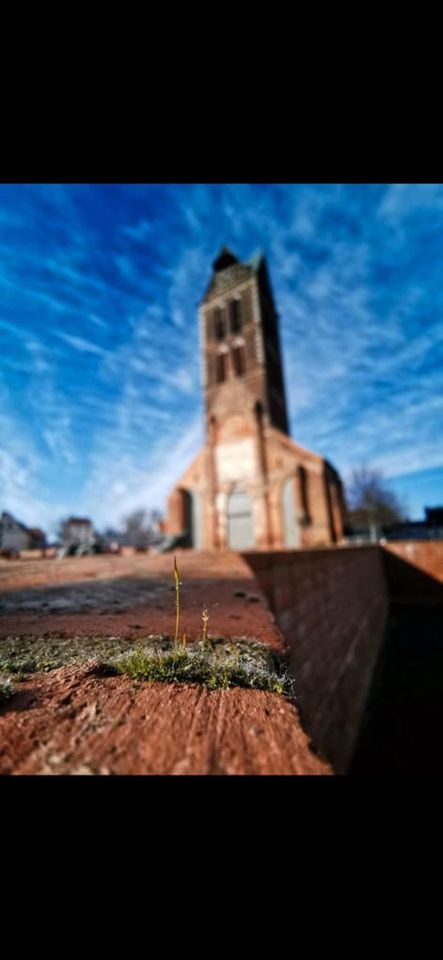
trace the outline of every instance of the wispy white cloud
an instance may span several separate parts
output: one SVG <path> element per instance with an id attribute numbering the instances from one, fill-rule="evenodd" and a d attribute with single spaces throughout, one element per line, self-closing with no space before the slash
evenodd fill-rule
<path id="1" fill-rule="evenodd" d="M 107 356 L 108 351 L 107 351 L 92 341 L 84 339 L 84 338 L 69 334 L 59 330 L 54 330 L 53 333 L 75 350 L 84 353 L 93 353 L 103 357 Z"/>
<path id="2" fill-rule="evenodd" d="M 102 329 L 109 329 L 109 324 L 101 318 L 92 313 L 93 314 L 89 314 L 89 320 L 94 324 Z"/>

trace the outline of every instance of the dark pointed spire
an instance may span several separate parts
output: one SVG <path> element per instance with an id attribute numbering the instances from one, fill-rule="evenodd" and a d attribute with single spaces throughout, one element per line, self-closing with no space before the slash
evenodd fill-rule
<path id="1" fill-rule="evenodd" d="M 221 271 L 235 264 L 239 263 L 238 259 L 227 246 L 223 246 L 218 256 L 213 263 L 213 268 L 215 272 Z"/>

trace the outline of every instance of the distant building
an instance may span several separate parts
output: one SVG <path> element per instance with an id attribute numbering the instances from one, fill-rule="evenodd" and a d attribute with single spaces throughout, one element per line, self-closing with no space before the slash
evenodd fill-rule
<path id="1" fill-rule="evenodd" d="M 95 540 L 95 535 L 92 522 L 86 518 L 69 517 L 63 524 L 62 529 L 62 542 L 64 547 L 72 546 L 76 546 L 92 544 Z"/>
<path id="2" fill-rule="evenodd" d="M 36 549 L 45 549 L 47 545 L 45 533 L 40 528 L 28 528 L 23 524 L 17 520 L 9 513 L 4 511 L 1 515 L 0 520 L 0 550 L 3 552 L 19 553 L 20 551 Z"/>
<path id="3" fill-rule="evenodd" d="M 39 528 L 28 528 L 28 532 L 30 535 L 31 540 L 31 544 L 30 549 L 45 549 L 47 545 L 47 539 L 45 533 Z"/>
<path id="4" fill-rule="evenodd" d="M 400 524 L 393 525 L 385 531 L 385 535 L 388 540 L 404 540 L 408 539 L 412 540 L 443 539 L 443 507 L 435 507 L 433 508 L 425 508 L 425 519 L 422 521 L 406 521 Z"/>
<path id="5" fill-rule="evenodd" d="M 265 260 L 262 255 L 242 264 L 231 251 L 224 247 L 213 264 L 213 274 L 200 306 L 200 325 L 206 420 L 206 443 L 180 480 L 169 498 L 168 534 L 173 535 L 187 534 L 189 546 L 211 549 L 229 549 L 300 547 L 332 544 L 343 539 L 344 500 L 340 476 L 327 460 L 292 441 L 289 432 L 277 314 Z"/>
<path id="6" fill-rule="evenodd" d="M 443 528 L 443 506 L 438 506 L 440 507 L 425 508 L 425 515 L 426 519 L 425 521 L 428 526 L 435 527 Z"/>

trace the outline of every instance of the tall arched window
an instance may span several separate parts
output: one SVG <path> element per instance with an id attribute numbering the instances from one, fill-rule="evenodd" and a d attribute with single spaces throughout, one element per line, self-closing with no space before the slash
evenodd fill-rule
<path id="1" fill-rule="evenodd" d="M 305 522 L 310 522 L 309 499 L 308 476 L 306 469 L 300 465 L 299 470 L 300 498 Z"/>
<path id="2" fill-rule="evenodd" d="M 228 373 L 228 353 L 224 351 L 217 354 L 216 359 L 216 377 L 217 383 L 222 383 L 227 379 Z"/>
<path id="3" fill-rule="evenodd" d="M 224 312 L 222 308 L 216 307 L 213 313 L 213 321 L 214 335 L 216 340 L 222 340 L 225 338 L 226 332 Z"/>
<path id="4" fill-rule="evenodd" d="M 236 334 L 240 332 L 242 327 L 241 302 L 240 299 L 232 299 L 229 305 L 230 327 L 230 331 L 232 334 Z"/>
<path id="5" fill-rule="evenodd" d="M 206 381 L 207 385 L 212 385 L 215 381 L 214 360 L 213 356 L 209 355 L 206 360 Z"/>
<path id="6" fill-rule="evenodd" d="M 233 346 L 232 351 L 232 355 L 233 365 L 234 371 L 237 376 L 242 376 L 246 371 L 246 357 L 244 344 L 238 344 Z"/>

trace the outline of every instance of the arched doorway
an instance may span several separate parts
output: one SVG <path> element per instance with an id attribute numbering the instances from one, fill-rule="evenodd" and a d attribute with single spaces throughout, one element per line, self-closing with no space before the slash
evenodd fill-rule
<path id="1" fill-rule="evenodd" d="M 251 499 L 249 495 L 245 490 L 236 489 L 229 495 L 227 506 L 228 536 L 228 547 L 233 550 L 242 550 L 250 548 L 255 545 Z"/>
<path id="2" fill-rule="evenodd" d="M 192 546 L 193 510 L 193 505 L 192 496 L 190 492 L 186 490 L 180 490 L 182 501 L 182 535 L 186 535 L 186 540 L 183 545 L 188 546 Z"/>
<path id="3" fill-rule="evenodd" d="M 295 500 L 295 490 L 294 477 L 289 477 L 283 485 L 282 494 L 282 510 L 283 518 L 284 540 L 286 546 L 291 547 L 298 547 L 300 544 L 300 531 L 296 513 Z"/>

